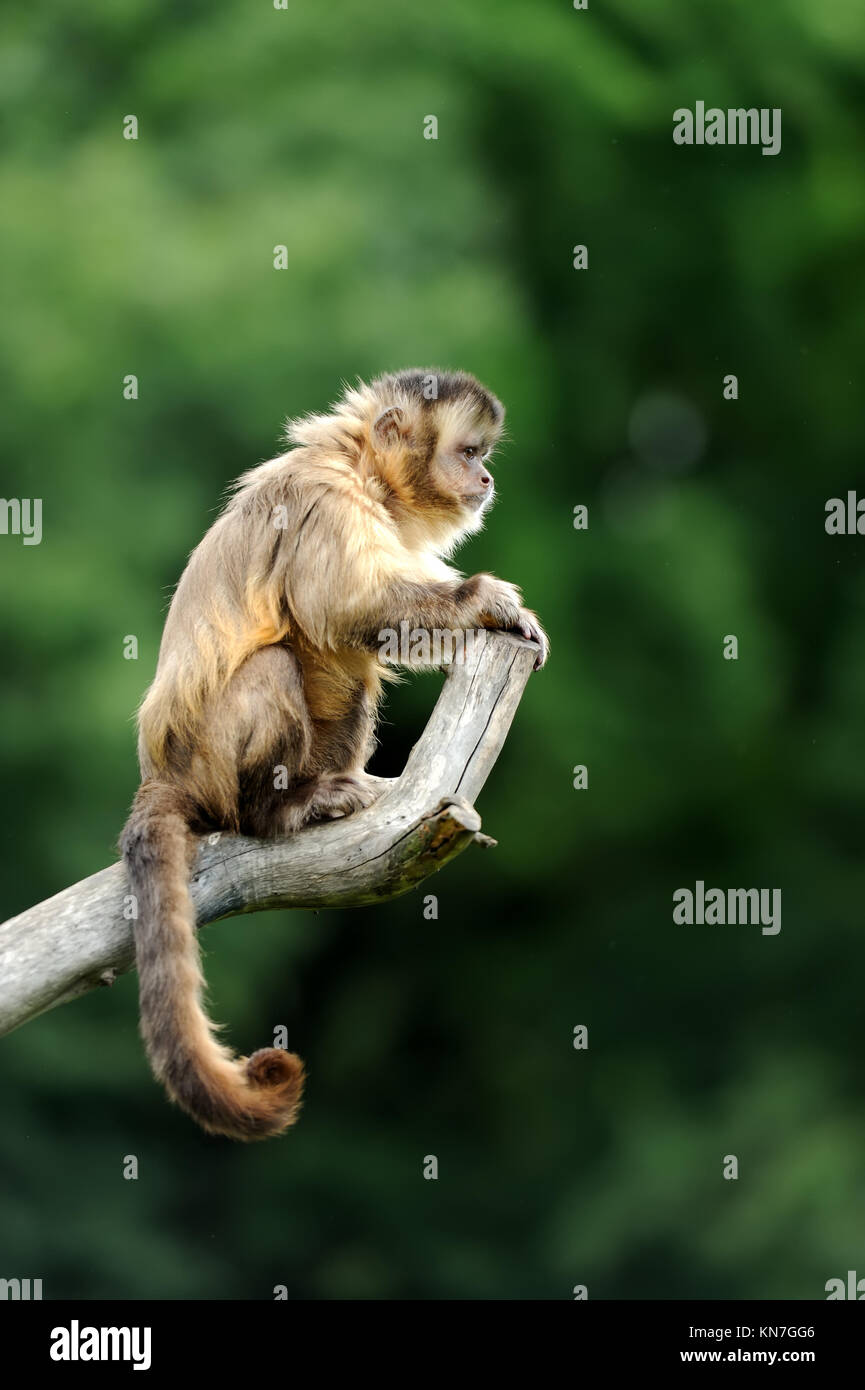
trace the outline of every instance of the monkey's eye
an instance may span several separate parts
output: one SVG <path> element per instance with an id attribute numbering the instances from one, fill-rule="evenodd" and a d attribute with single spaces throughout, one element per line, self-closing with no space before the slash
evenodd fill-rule
<path id="1" fill-rule="evenodd" d="M 471 460 L 479 456 L 480 452 L 479 448 L 475 446 L 465 446 L 461 451 L 465 458 Z"/>

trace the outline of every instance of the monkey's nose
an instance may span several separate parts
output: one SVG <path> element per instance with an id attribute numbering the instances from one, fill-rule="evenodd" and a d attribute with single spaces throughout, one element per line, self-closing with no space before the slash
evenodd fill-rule
<path id="1" fill-rule="evenodd" d="M 492 485 L 492 477 L 487 473 L 482 473 L 479 479 L 480 486 L 487 490 Z"/>

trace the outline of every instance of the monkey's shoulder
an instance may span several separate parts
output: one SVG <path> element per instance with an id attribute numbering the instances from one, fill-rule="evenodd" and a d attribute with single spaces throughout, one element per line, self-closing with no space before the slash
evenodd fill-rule
<path id="1" fill-rule="evenodd" d="M 299 449 L 261 465 L 238 479 L 234 498 L 227 511 L 248 512 L 253 509 L 266 512 L 280 505 L 288 511 L 297 510 L 304 514 L 310 505 L 323 504 L 325 508 L 347 507 L 376 512 L 384 521 L 388 521 L 387 498 L 389 492 L 379 476 L 362 474 L 355 465 L 344 458 L 320 454 L 310 450 Z"/>

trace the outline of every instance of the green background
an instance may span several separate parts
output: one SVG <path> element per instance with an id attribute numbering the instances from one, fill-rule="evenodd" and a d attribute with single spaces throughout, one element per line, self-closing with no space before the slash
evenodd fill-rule
<path id="1" fill-rule="evenodd" d="M 862 365 L 865 360 L 865 25 L 859 0 L 729 0 L 724 4 L 499 0 L 300 4 L 88 2 L 22 7 L 3 21 L 0 67 L 7 141 L 0 177 L 6 304 L 1 332 L 3 495 L 44 498 L 42 545 L 0 535 L 2 917 L 18 912 L 109 863 L 137 782 L 132 714 L 153 672 L 167 597 L 234 475 L 274 453 L 284 417 L 324 407 L 346 379 L 415 364 L 468 368 L 506 401 L 510 439 L 497 464 L 498 506 L 458 562 L 519 582 L 551 631 L 552 661 L 530 684 L 478 809 L 500 849 L 468 852 L 420 891 L 375 910 L 250 916 L 210 927 L 204 937 L 213 1011 L 241 1051 L 267 1043 L 280 1022 L 310 1071 L 300 1125 L 282 1140 L 246 1148 L 202 1136 L 150 1079 L 137 1037 L 135 976 L 35 1021 L 0 1042 L 0 1276 L 43 1278 L 45 1297 L 270 1299 L 275 1284 L 305 1298 L 569 1298 L 579 1282 L 596 1298 L 823 1298 L 825 1281 L 865 1267 L 865 968 L 864 540 L 824 534 L 825 500 L 862 486 Z M 673 145 L 672 112 L 696 104 L 782 108 L 782 152 Z M 671 894 L 699 878 L 709 886 L 782 888 L 783 928 L 674 926 Z M 375 770 L 395 772 L 425 721 L 440 680 L 429 674 L 390 695 Z M 739 401 L 722 399 L 724 374 L 739 376 Z M 438 895 L 438 921 L 423 920 L 423 893 Z M 126 113 L 140 118 L 138 142 L 121 138 Z M 739 1181 L 722 1180 L 724 1155 L 738 1155 Z M 724 635 L 738 635 L 739 661 L 722 659 Z M 422 1179 L 424 1155 L 438 1155 L 439 1181 Z M 127 372 L 140 378 L 138 401 L 121 396 Z M 123 1181 L 126 1154 L 139 1157 L 139 1181 Z M 126 634 L 140 638 L 139 660 L 122 659 Z M 589 1051 L 573 1050 L 575 1025 L 588 1025 Z M 274 245 L 288 246 L 289 270 L 273 270 Z M 588 790 L 572 788 L 575 764 L 589 766 Z M 589 269 L 572 269 L 575 244 L 588 246 Z M 572 527 L 578 503 L 589 506 L 589 530 Z"/>

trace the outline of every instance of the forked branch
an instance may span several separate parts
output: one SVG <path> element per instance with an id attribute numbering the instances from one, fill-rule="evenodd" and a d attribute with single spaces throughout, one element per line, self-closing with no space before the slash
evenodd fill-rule
<path id="1" fill-rule="evenodd" d="M 435 708 L 400 777 L 389 783 L 375 805 L 347 818 L 310 827 L 285 841 L 254 840 L 223 833 L 202 839 L 191 886 L 199 927 L 224 917 L 271 908 L 357 907 L 396 897 L 412 888 L 475 841 L 489 843 L 473 805 L 500 751 L 533 666 L 538 648 L 503 633 L 488 633 L 485 640 L 466 645 L 465 659 L 451 665 Z M 133 923 L 124 916 L 124 898 L 128 891 L 123 863 L 116 863 L 0 925 L 0 1034 L 114 979 L 134 965 Z"/>

